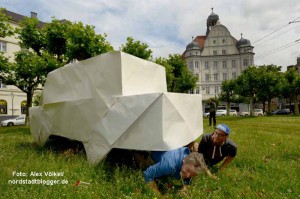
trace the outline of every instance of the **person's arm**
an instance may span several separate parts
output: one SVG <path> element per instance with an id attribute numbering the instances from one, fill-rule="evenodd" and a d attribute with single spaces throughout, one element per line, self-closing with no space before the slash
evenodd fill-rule
<path id="1" fill-rule="evenodd" d="M 207 148 L 207 138 L 206 137 L 208 136 L 204 135 L 201 139 L 200 143 L 198 145 L 198 152 L 203 154 L 204 153 L 206 148 Z"/>
<path id="2" fill-rule="evenodd" d="M 159 162 L 147 168 L 143 173 L 145 180 L 147 183 L 154 180 L 155 179 L 160 177 L 163 176 L 171 174 L 173 171 L 173 169 L 169 166 L 168 162 L 163 159 Z"/>
<path id="3" fill-rule="evenodd" d="M 198 143 L 195 141 L 191 142 L 188 146 L 188 147 L 190 150 L 190 152 L 198 152 L 199 143 Z"/>
<path id="4" fill-rule="evenodd" d="M 160 193 L 154 180 L 155 178 L 159 178 L 159 177 L 171 174 L 173 170 L 169 165 L 168 162 L 163 159 L 164 160 L 162 160 L 156 164 L 153 165 L 147 168 L 143 173 L 145 180 L 149 187 L 157 193 Z"/>
<path id="5" fill-rule="evenodd" d="M 220 172 L 221 171 L 226 167 L 227 167 L 227 165 L 231 163 L 234 158 L 235 157 L 227 156 L 224 160 L 220 168 Z"/>

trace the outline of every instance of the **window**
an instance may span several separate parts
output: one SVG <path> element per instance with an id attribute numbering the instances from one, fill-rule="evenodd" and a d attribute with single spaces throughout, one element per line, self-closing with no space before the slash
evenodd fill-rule
<path id="1" fill-rule="evenodd" d="M 217 51 L 215 49 L 213 52 L 213 55 L 217 55 Z"/>
<path id="2" fill-rule="evenodd" d="M 27 101 L 22 101 L 21 104 L 21 112 L 22 114 L 26 114 L 26 107 Z"/>
<path id="3" fill-rule="evenodd" d="M 7 43 L 3 41 L 0 41 L 0 51 L 3 52 L 7 52 Z"/>
<path id="4" fill-rule="evenodd" d="M 226 61 L 223 61 L 223 69 L 226 69 L 227 68 L 227 64 Z"/>
<path id="5" fill-rule="evenodd" d="M 225 39 L 223 39 L 222 42 L 225 43 Z"/>
<path id="6" fill-rule="evenodd" d="M 232 68 L 236 68 L 236 60 L 232 60 Z"/>
<path id="7" fill-rule="evenodd" d="M 192 71 L 193 67 L 193 62 L 189 62 L 189 69 L 191 69 Z"/>
<path id="8" fill-rule="evenodd" d="M 205 69 L 209 69 L 209 62 L 207 61 L 205 61 Z"/>
<path id="9" fill-rule="evenodd" d="M 193 91 L 193 89 L 190 89 L 189 93 L 191 94 L 195 93 Z"/>
<path id="10" fill-rule="evenodd" d="M 206 94 L 210 94 L 210 88 L 208 87 L 206 87 Z"/>
<path id="11" fill-rule="evenodd" d="M 243 59 L 243 66 L 248 66 L 248 59 Z"/>
<path id="12" fill-rule="evenodd" d="M 200 88 L 198 87 L 196 87 L 196 94 L 200 94 Z"/>
<path id="13" fill-rule="evenodd" d="M 217 86 L 215 86 L 215 94 L 218 94 L 219 92 L 219 87 Z"/>
<path id="14" fill-rule="evenodd" d="M 232 74 L 232 78 L 235 79 L 236 77 L 236 72 L 233 72 Z"/>
<path id="15" fill-rule="evenodd" d="M 6 101 L 2 99 L 0 101 L 0 114 L 7 114 L 7 101 Z"/>
<path id="16" fill-rule="evenodd" d="M 216 72 L 214 75 L 214 81 L 218 81 L 218 74 Z"/>
<path id="17" fill-rule="evenodd" d="M 216 61 L 214 61 L 214 69 L 218 69 L 218 62 Z"/>
<path id="18" fill-rule="evenodd" d="M 4 84 L 2 79 L 0 79 L 0 88 L 6 88 L 6 85 Z"/>
<path id="19" fill-rule="evenodd" d="M 205 74 L 205 81 L 209 81 L 209 74 Z"/>
<path id="20" fill-rule="evenodd" d="M 223 79 L 224 81 L 227 80 L 227 73 L 223 73 Z"/>
<path id="21" fill-rule="evenodd" d="M 226 50 L 222 50 L 222 55 L 226 55 Z"/>
<path id="22" fill-rule="evenodd" d="M 216 40 L 213 40 L 213 43 L 216 44 Z"/>
<path id="23" fill-rule="evenodd" d="M 195 61 L 195 68 L 199 68 L 198 63 L 198 61 Z"/>

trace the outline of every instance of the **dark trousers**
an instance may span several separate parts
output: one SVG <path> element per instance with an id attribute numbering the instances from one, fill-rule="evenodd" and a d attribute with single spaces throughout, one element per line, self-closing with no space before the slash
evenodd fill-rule
<path id="1" fill-rule="evenodd" d="M 209 119 L 209 124 L 211 127 L 211 121 L 213 118 L 213 125 L 216 126 L 216 112 L 214 111 L 212 112 L 210 112 Z"/>

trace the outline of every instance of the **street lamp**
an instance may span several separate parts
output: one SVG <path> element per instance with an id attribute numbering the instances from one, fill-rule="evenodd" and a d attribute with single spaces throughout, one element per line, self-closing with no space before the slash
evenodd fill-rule
<path id="1" fill-rule="evenodd" d="M 13 102 L 14 96 L 13 92 L 11 92 L 12 106 L 12 116 L 14 116 L 14 109 Z"/>

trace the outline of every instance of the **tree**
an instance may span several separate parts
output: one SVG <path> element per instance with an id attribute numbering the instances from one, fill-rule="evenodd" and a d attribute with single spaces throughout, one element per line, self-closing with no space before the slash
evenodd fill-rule
<path id="1" fill-rule="evenodd" d="M 170 91 L 172 90 L 172 84 L 174 79 L 174 75 L 173 73 L 174 67 L 170 65 L 169 64 L 167 59 L 165 58 L 160 57 L 156 59 L 155 62 L 156 63 L 160 65 L 165 67 L 166 75 L 167 86 L 167 90 Z"/>
<path id="2" fill-rule="evenodd" d="M 21 51 L 16 54 L 15 62 L 8 65 L 8 70 L 9 72 L 6 78 L 6 82 L 9 84 L 14 84 L 27 95 L 26 113 L 27 117 L 29 112 L 29 107 L 31 107 L 34 90 L 40 85 L 44 85 L 46 78 L 47 74 L 53 70 L 61 66 L 61 64 L 54 58 L 49 55 L 50 54 L 43 53 L 42 56 L 38 56 L 36 53 L 28 51 Z"/>
<path id="3" fill-rule="evenodd" d="M 135 56 L 145 60 L 149 60 L 152 59 L 152 50 L 150 49 L 146 49 L 149 47 L 146 43 L 142 43 L 139 41 L 133 41 L 135 40 L 131 37 L 127 37 L 127 41 L 125 45 L 123 44 L 121 45 L 120 50 L 121 51 Z"/>
<path id="4" fill-rule="evenodd" d="M 83 26 L 82 22 L 77 22 L 79 23 L 73 23 L 69 28 L 66 34 L 67 36 L 67 47 L 66 45 L 67 50 L 66 55 L 68 62 L 69 62 L 75 59 L 80 60 L 88 59 L 88 58 L 108 52 L 113 50 L 113 47 L 106 40 L 107 35 L 105 33 L 103 36 L 99 34 L 96 34 L 94 30 L 95 27 L 89 25 Z"/>
<path id="5" fill-rule="evenodd" d="M 290 100 L 290 106 L 292 101 L 294 102 L 294 113 L 297 115 L 299 115 L 299 109 L 297 97 L 300 93 L 300 77 L 293 68 L 289 70 L 287 70 L 284 74 L 285 82 L 283 86 L 282 87 L 283 94 L 289 96 Z"/>
<path id="6" fill-rule="evenodd" d="M 281 81 L 281 75 L 280 70 L 281 72 L 281 66 L 269 65 L 258 66 L 259 74 L 259 86 L 258 84 L 259 89 L 257 91 L 257 99 L 263 103 L 263 110 L 265 113 L 265 103 L 267 100 L 268 104 L 268 109 L 267 113 L 270 114 L 271 110 L 271 102 L 272 98 L 279 96 L 279 85 Z"/>
<path id="7" fill-rule="evenodd" d="M 5 10 L 4 8 L 0 8 L 0 37 L 2 38 L 13 35 L 14 34 L 13 30 L 14 31 L 12 26 L 10 24 L 8 20 L 9 20 L 9 19 L 5 13 L 4 14 Z"/>
<path id="8" fill-rule="evenodd" d="M 247 97 L 250 99 L 250 115 L 253 116 L 253 108 L 254 100 L 259 89 L 260 77 L 260 70 L 258 70 L 258 68 L 254 66 L 250 66 L 242 72 L 242 74 L 238 77 L 236 81 L 237 81 L 236 93 L 242 96 Z"/>
<path id="9" fill-rule="evenodd" d="M 167 73 L 172 73 L 166 75 L 168 76 L 173 78 L 169 78 L 168 86 L 169 92 L 187 93 L 189 90 L 195 88 L 196 84 L 198 80 L 198 77 L 193 75 L 187 68 L 186 63 L 181 57 L 181 55 L 177 54 L 172 54 L 174 55 L 169 55 L 169 57 L 166 61 L 168 65 L 169 65 L 171 70 L 166 70 Z"/>
<path id="10" fill-rule="evenodd" d="M 229 115 L 230 111 L 230 103 L 238 100 L 238 95 L 236 95 L 235 91 L 237 83 L 236 84 L 236 80 L 226 80 L 228 81 L 223 81 L 222 84 L 221 90 L 222 90 L 219 96 L 219 100 L 226 101 L 226 106 L 227 116 Z"/>
<path id="11" fill-rule="evenodd" d="M 93 56 L 113 50 L 112 46 L 106 41 L 106 35 L 103 36 L 95 34 L 94 27 L 89 25 L 85 26 L 80 22 L 78 23 L 74 23 L 67 21 L 59 21 L 54 18 L 52 22 L 42 27 L 39 26 L 39 21 L 35 18 L 25 18 L 20 24 L 20 28 L 16 30 L 22 50 L 16 54 L 14 63 L 6 63 L 4 57 L 0 55 L 0 66 L 7 65 L 7 67 L 1 69 L 5 82 L 5 83 L 14 85 L 27 94 L 27 117 L 29 107 L 31 107 L 34 90 L 38 89 L 38 86 L 43 86 L 45 82 L 47 74 L 51 71 L 68 63 L 75 59 L 80 60 L 89 58 Z M 27 125 L 28 123 L 28 116 L 27 118 Z"/>
<path id="12" fill-rule="evenodd" d="M 8 20 L 9 20 L 5 13 L 4 14 L 5 9 L 3 8 L 1 8 L 0 11 L 0 37 L 3 38 L 10 36 L 12 36 L 14 34 L 14 30 L 12 26 L 10 25 Z M 4 57 L 4 54 L 1 50 L 0 55 L 0 74 L 2 78 L 4 76 L 7 69 L 6 67 L 9 63 L 9 61 L 7 57 Z"/>

